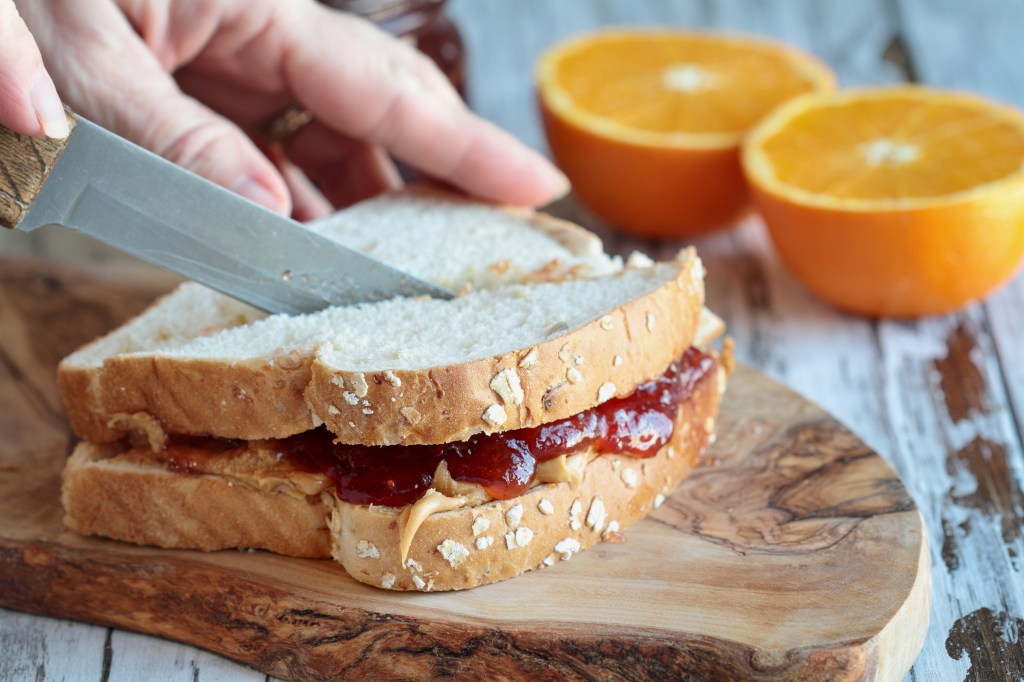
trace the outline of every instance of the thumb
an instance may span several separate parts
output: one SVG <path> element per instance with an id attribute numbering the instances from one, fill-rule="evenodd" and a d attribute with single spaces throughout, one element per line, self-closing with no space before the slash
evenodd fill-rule
<path id="1" fill-rule="evenodd" d="M 185 94 L 113 2 L 60 3 L 60 12 L 48 16 L 33 3 L 25 8 L 41 15 L 29 17 L 50 28 L 45 32 L 47 54 L 54 58 L 63 91 L 83 115 L 126 138 L 206 178 L 272 210 L 284 213 L 290 212 L 291 200 L 285 181 L 269 159 L 263 154 L 240 128 Z M 88 34 L 86 26 L 102 26 L 102 33 Z"/>
<path id="2" fill-rule="evenodd" d="M 40 53 L 35 41 L 11 0 L 0 0 L 0 124 L 22 134 L 37 135 L 44 133 L 51 137 L 63 138 L 67 136 L 69 131 L 63 108 L 52 81 L 43 64 Z"/>

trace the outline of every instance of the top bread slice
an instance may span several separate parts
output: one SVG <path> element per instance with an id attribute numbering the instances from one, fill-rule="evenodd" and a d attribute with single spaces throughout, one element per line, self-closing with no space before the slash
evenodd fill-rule
<path id="1" fill-rule="evenodd" d="M 412 187 L 371 199 L 309 225 L 314 231 L 441 286 L 461 291 L 535 281 L 553 281 L 567 277 L 601 276 L 622 269 L 620 260 L 605 255 L 600 238 L 571 223 L 524 209 L 496 206 L 435 189 Z M 143 352 L 156 354 L 202 336 L 245 325 L 266 317 L 266 313 L 198 285 L 186 284 L 164 297 L 135 319 L 68 356 L 58 368 L 58 382 L 75 432 L 81 437 L 99 443 L 121 439 L 126 432 L 143 431 L 160 435 L 160 413 L 160 398 L 129 400 L 117 397 L 122 388 L 103 368 L 108 358 Z M 273 428 L 265 433 L 279 437 L 309 426 L 311 412 L 291 398 L 278 405 L 263 400 L 251 410 L 226 410 L 217 402 L 203 403 L 204 386 L 195 385 L 196 393 L 185 400 L 196 409 L 209 409 L 226 420 L 223 430 L 228 433 L 253 433 L 259 430 L 232 427 L 230 421 L 257 422 L 270 412 Z M 267 398 L 284 391 L 301 394 L 304 384 L 285 360 L 283 369 L 271 380 L 276 388 Z M 191 424 L 185 415 L 169 423 L 187 433 L 221 432 L 204 421 Z M 235 391 L 229 391 L 230 402 L 237 400 Z M 210 399 L 219 393 L 211 388 Z"/>
<path id="2" fill-rule="evenodd" d="M 122 328 L 69 356 L 59 367 L 58 382 L 75 431 L 88 441 L 109 442 L 137 432 L 158 447 L 168 433 L 254 440 L 290 436 L 326 423 L 342 442 L 376 445 L 449 442 L 483 432 L 502 431 L 564 418 L 617 395 L 627 395 L 639 383 L 663 371 L 694 339 L 703 303 L 702 267 L 691 250 L 668 264 L 625 268 L 601 253 L 600 242 L 581 229 L 555 220 L 418 192 L 366 203 L 315 227 L 321 231 L 405 268 L 410 273 L 469 292 L 450 302 L 422 299 L 403 299 L 327 310 L 307 316 L 269 316 L 195 284 L 186 284 Z M 430 233 L 429 225 L 447 225 L 459 247 L 445 247 L 439 230 Z M 505 247 L 501 239 L 518 243 L 524 232 L 536 243 L 527 252 Z M 367 224 L 376 219 L 382 226 L 373 244 Z M 488 216 L 498 227 L 488 231 L 479 226 Z M 420 233 L 437 240 L 411 246 Z M 430 262 L 444 263 L 430 273 Z"/>

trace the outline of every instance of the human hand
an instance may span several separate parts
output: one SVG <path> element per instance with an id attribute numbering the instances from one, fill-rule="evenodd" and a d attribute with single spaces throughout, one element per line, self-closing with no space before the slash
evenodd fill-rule
<path id="1" fill-rule="evenodd" d="M 546 159 L 468 111 L 447 80 L 427 57 L 364 21 L 307 0 L 75 0 L 16 0 L 66 101 L 86 117 L 179 164 L 272 209 L 310 219 L 401 184 L 389 154 L 432 177 L 486 199 L 539 206 L 567 190 L 566 180 Z M 296 133 L 271 160 L 253 142 L 276 115 L 296 101 L 311 112 L 315 119 Z"/>
<path id="2" fill-rule="evenodd" d="M 63 108 L 52 81 L 44 67 L 38 47 L 16 8 L 12 0 L 0 0 L 0 124 L 18 133 L 35 136 L 45 134 L 51 137 L 65 138 L 69 131 Z"/>

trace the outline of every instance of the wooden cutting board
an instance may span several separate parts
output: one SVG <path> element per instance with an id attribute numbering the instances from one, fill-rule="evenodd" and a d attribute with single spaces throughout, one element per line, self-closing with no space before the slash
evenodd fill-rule
<path id="1" fill-rule="evenodd" d="M 790 390 L 748 368 L 740 367 L 730 382 L 709 464 L 697 470 L 649 519 L 626 531 L 626 544 L 604 544 L 542 571 L 461 593 L 411 594 L 385 592 L 352 581 L 335 562 L 285 558 L 261 552 L 199 552 L 161 550 L 78 536 L 62 528 L 58 475 L 73 442 L 55 387 L 53 371 L 60 357 L 141 309 L 162 288 L 147 279 L 0 258 L 0 605 L 17 609 L 145 632 L 202 647 L 285 679 L 419 679 L 452 675 L 476 679 L 669 679 L 902 679 L 922 645 L 929 616 L 930 565 L 921 515 L 894 470 L 837 421 Z"/>

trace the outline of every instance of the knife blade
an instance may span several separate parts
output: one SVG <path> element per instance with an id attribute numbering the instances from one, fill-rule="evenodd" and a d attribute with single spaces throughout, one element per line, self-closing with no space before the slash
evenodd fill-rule
<path id="1" fill-rule="evenodd" d="M 159 266 L 164 267 L 271 313 L 303 314 L 331 306 L 417 295 L 450 298 L 452 293 L 409 275 L 307 229 L 296 222 L 265 209 L 126 140 L 69 111 L 70 136 L 64 140 L 23 136 L 0 126 L 0 226 L 27 231 L 46 225 L 59 225 L 75 230 Z"/>

